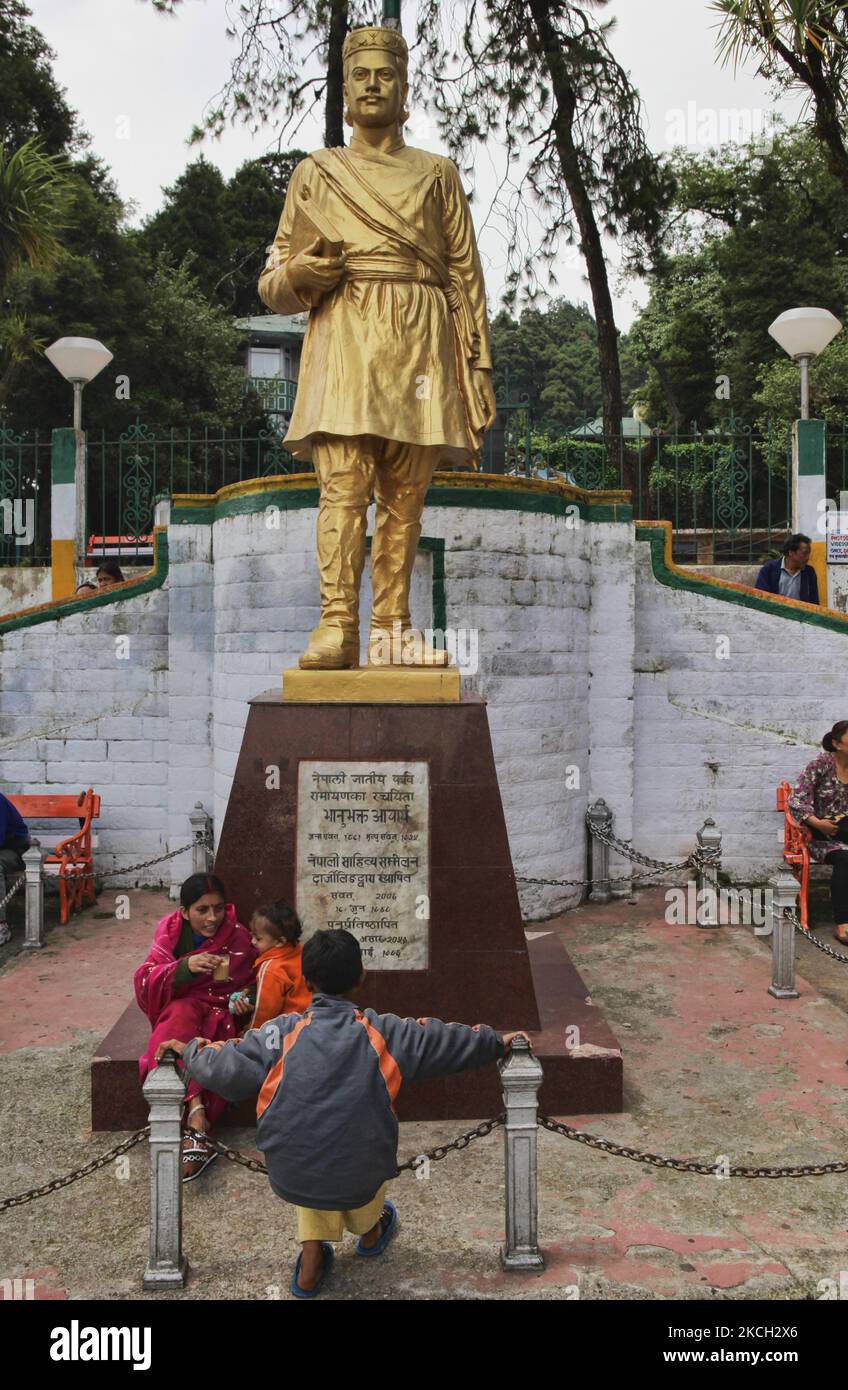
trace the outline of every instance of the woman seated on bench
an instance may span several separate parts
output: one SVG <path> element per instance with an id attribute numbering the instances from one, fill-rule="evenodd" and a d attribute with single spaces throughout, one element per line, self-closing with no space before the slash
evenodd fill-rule
<path id="1" fill-rule="evenodd" d="M 828 862 L 832 867 L 830 888 L 834 919 L 834 935 L 838 941 L 848 945 L 848 720 L 837 722 L 822 740 L 823 752 L 809 763 L 799 778 L 788 801 L 789 809 L 795 820 L 809 827 L 815 837 L 809 847 L 810 857 L 818 862 Z"/>
<path id="2" fill-rule="evenodd" d="M 229 1009 L 229 993 L 250 984 L 256 952 L 246 928 L 237 921 L 235 907 L 227 902 L 223 883 L 213 874 L 193 874 L 180 888 L 180 908 L 160 919 L 147 959 L 134 975 L 136 1001 L 152 1023 L 151 1037 L 139 1064 L 142 1083 L 155 1062 L 156 1049 L 161 1040 L 176 1039 L 187 1042 L 198 1036 L 214 1041 L 235 1037 L 238 1025 Z M 218 1156 L 203 1140 L 226 1108 L 226 1101 L 191 1081 L 186 1094 L 187 1122 L 194 1134 L 183 1136 L 183 1181 L 193 1180 Z"/>

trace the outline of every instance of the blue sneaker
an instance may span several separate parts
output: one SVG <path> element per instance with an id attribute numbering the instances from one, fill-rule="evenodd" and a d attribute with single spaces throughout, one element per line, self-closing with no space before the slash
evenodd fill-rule
<path id="1" fill-rule="evenodd" d="M 375 1258 L 383 1254 L 388 1244 L 396 1233 L 398 1226 L 398 1220 L 396 1208 L 391 1201 L 386 1200 L 380 1218 L 382 1229 L 381 1235 L 375 1244 L 370 1247 L 363 1246 L 361 1238 L 356 1247 L 355 1252 L 357 1256 L 365 1258 Z"/>
<path id="2" fill-rule="evenodd" d="M 322 1241 L 321 1245 L 324 1258 L 323 1270 L 316 1284 L 310 1289 L 306 1290 L 301 1288 L 298 1282 L 298 1278 L 302 1259 L 302 1250 L 298 1256 L 291 1278 L 290 1290 L 293 1296 L 302 1299 L 312 1299 L 318 1296 L 331 1269 L 334 1258 L 334 1250 L 331 1243 Z"/>

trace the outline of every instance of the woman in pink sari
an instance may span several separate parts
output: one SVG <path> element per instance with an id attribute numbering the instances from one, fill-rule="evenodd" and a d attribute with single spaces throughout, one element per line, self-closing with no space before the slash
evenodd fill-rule
<path id="1" fill-rule="evenodd" d="M 250 984 L 256 952 L 246 928 L 237 921 L 234 905 L 227 903 L 223 883 L 214 875 L 194 874 L 180 888 L 180 908 L 159 920 L 148 957 L 133 977 L 137 1002 L 151 1022 L 152 1030 L 148 1045 L 139 1063 L 142 1083 L 155 1062 L 156 1047 L 167 1038 L 186 1042 L 198 1036 L 214 1041 L 231 1038 L 237 1034 L 237 1023 L 229 1009 L 229 993 Z M 187 1122 L 194 1134 L 183 1139 L 183 1182 L 196 1178 L 217 1156 L 202 1140 L 226 1109 L 226 1100 L 202 1089 L 192 1079 L 186 1092 Z"/>

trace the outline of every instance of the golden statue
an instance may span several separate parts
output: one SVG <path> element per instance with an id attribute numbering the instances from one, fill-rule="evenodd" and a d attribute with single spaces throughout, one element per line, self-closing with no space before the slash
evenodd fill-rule
<path id="1" fill-rule="evenodd" d="M 309 310 L 295 407 L 284 443 L 297 458 L 312 461 L 321 487 L 316 537 L 322 612 L 299 666 L 334 669 L 359 666 L 359 590 L 366 550 L 366 512 L 373 495 L 377 505 L 371 555 L 373 594 L 368 664 L 439 664 L 448 654 L 427 649 L 409 619 L 409 589 L 426 491 L 439 462 L 477 464 L 482 436 L 495 415 L 484 282 L 469 208 L 455 166 L 449 159 L 406 146 L 402 137 L 407 91 L 407 45 L 395 29 L 363 28 L 350 32 L 343 49 L 346 120 L 354 127 L 349 147 L 317 150 L 293 171 L 275 241 L 259 282 L 260 297 L 272 311 L 289 314 Z"/>

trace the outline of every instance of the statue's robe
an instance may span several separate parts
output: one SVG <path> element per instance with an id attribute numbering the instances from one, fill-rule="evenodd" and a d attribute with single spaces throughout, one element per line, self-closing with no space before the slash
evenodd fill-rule
<path id="1" fill-rule="evenodd" d="M 259 282 L 259 295 L 273 312 L 292 314 L 311 308 L 302 354 L 296 401 L 285 444 L 297 458 L 310 459 L 312 435 L 367 435 L 419 445 L 439 446 L 445 463 L 476 461 L 487 414 L 476 369 L 492 367 L 484 283 L 469 207 L 455 166 L 449 159 L 412 148 L 400 141 L 388 152 L 376 152 L 355 136 L 347 149 L 318 150 L 294 169 L 271 255 Z M 347 263 L 343 279 L 313 307 L 298 298 L 288 280 L 287 261 L 297 205 L 318 207 L 343 240 Z"/>

